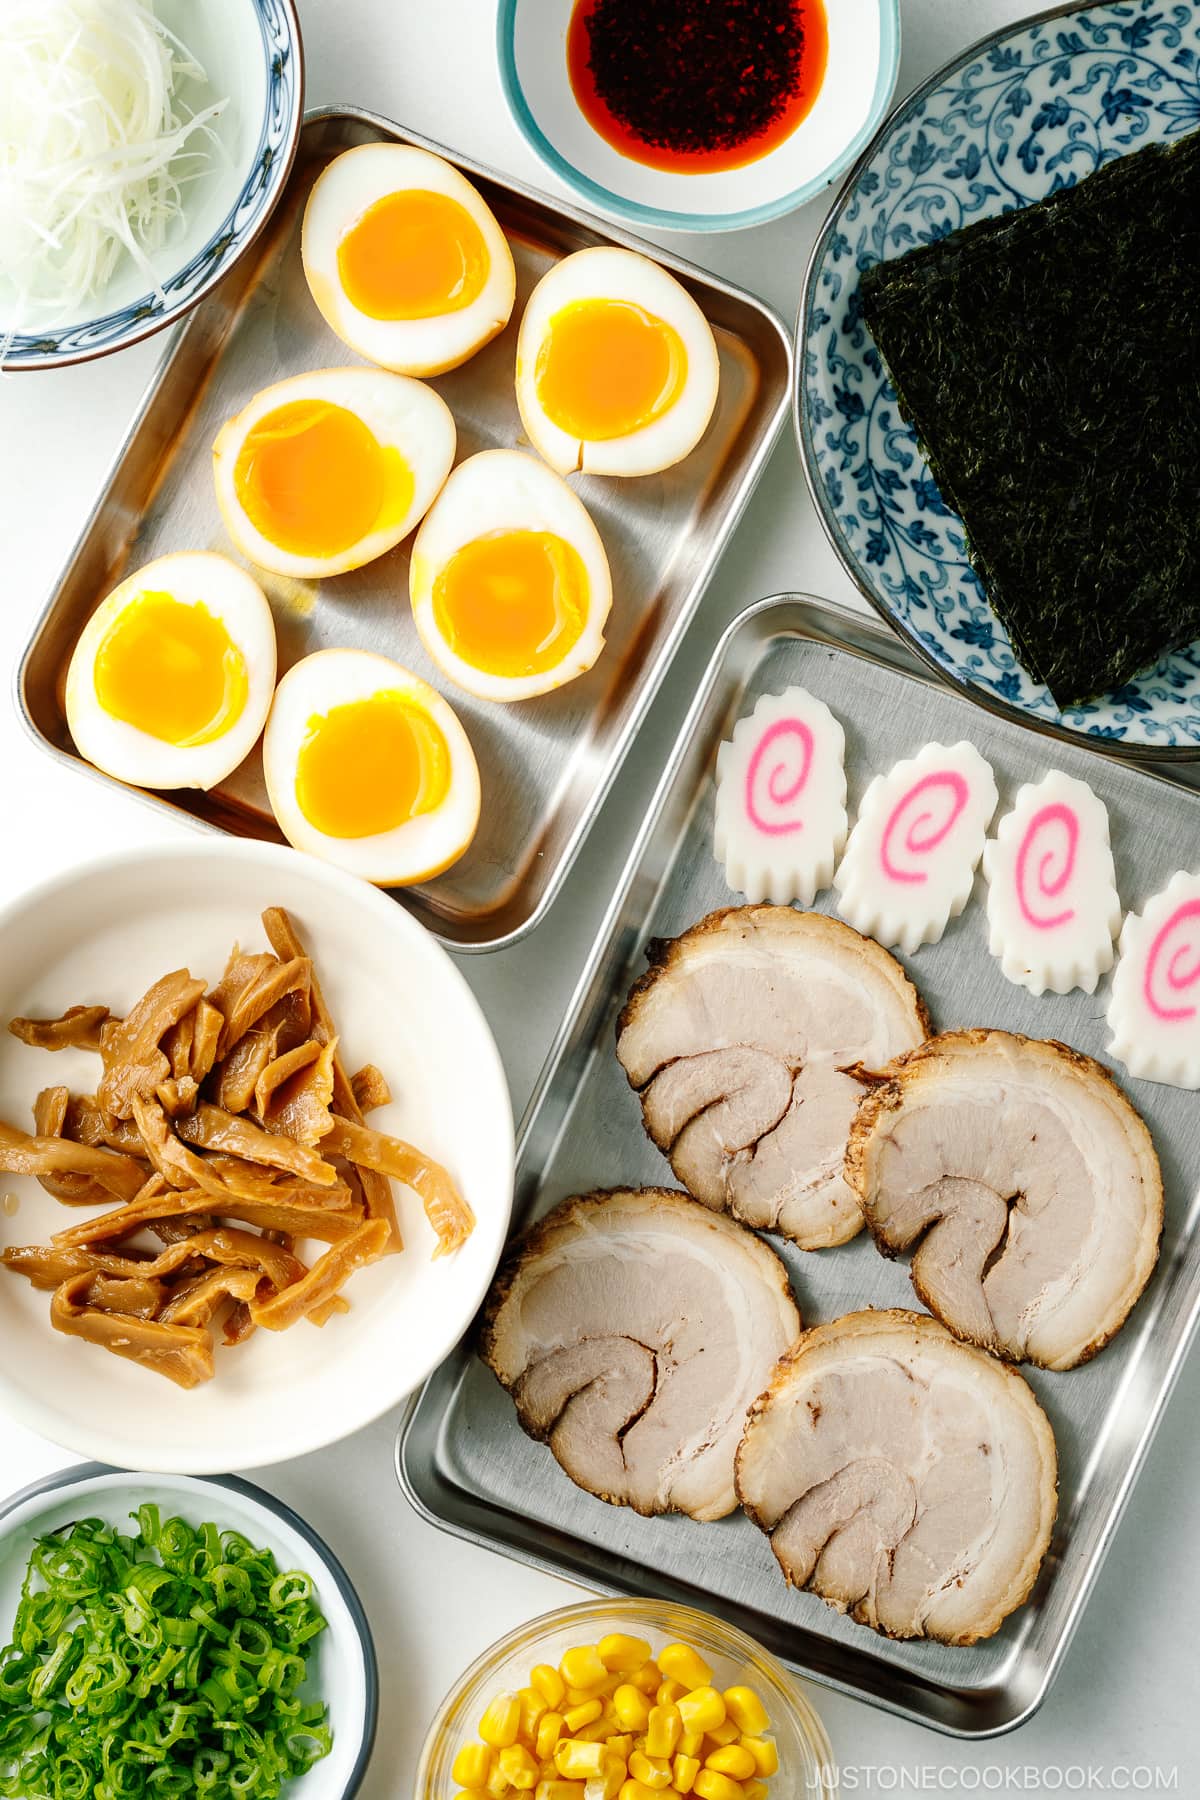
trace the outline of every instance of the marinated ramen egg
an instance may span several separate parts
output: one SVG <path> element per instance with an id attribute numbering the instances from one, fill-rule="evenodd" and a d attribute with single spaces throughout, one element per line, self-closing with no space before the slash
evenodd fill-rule
<path id="1" fill-rule="evenodd" d="M 650 259 L 620 248 L 599 247 L 576 252 L 550 268 L 531 294 L 522 319 L 517 350 L 516 395 L 525 431 L 538 452 L 559 472 L 582 471 L 611 476 L 637 476 L 664 470 L 688 455 L 704 434 L 716 404 L 720 364 L 713 333 L 699 306 L 676 280 Z"/>
<path id="2" fill-rule="evenodd" d="M 479 452 L 454 470 L 417 535 L 410 560 L 410 592 L 414 621 L 427 653 L 450 680 L 480 698 L 501 701 L 524 700 L 564 685 L 591 667 L 604 648 L 604 628 L 612 597 L 609 565 L 599 534 L 581 501 L 560 477 L 533 457 L 514 449 Z"/>
<path id="3" fill-rule="evenodd" d="M 248 558 L 279 575 L 321 579 L 354 569 L 388 552 L 416 526 L 446 478 L 456 451 L 456 429 L 449 408 L 434 390 L 416 380 L 378 370 L 352 367 L 316 371 L 293 377 L 261 391 L 219 432 L 212 451 L 217 500 L 231 538 Z"/>
<path id="4" fill-rule="evenodd" d="M 263 765 L 270 802 L 279 826 L 291 844 L 383 886 L 413 884 L 441 872 L 461 856 L 475 835 L 480 809 L 480 782 L 475 758 L 463 727 L 449 704 L 420 678 L 388 658 L 359 650 L 331 649 L 311 654 L 292 667 L 279 683 L 264 738 Z"/>
<path id="5" fill-rule="evenodd" d="M 332 161 L 315 182 L 306 207 L 302 233 L 302 260 L 310 291 L 327 324 L 346 344 L 382 367 L 413 375 L 433 375 L 459 366 L 501 330 L 511 316 L 515 295 L 515 271 L 510 247 L 491 210 L 471 183 L 446 161 L 414 146 L 380 143 L 349 149 Z"/>
<path id="6" fill-rule="evenodd" d="M 276 670 L 276 637 L 270 609 L 260 586 L 242 569 L 216 553 L 182 552 L 151 561 L 127 578 L 104 599 L 82 632 L 68 667 L 65 698 L 68 724 L 78 751 L 91 763 L 124 782 L 155 789 L 213 788 L 251 753 L 270 709 Z"/>

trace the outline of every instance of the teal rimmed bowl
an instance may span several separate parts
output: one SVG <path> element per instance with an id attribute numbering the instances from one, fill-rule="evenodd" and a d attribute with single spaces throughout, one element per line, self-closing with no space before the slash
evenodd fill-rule
<path id="1" fill-rule="evenodd" d="M 821 192 L 848 166 L 877 128 L 889 105 L 897 77 L 900 37 L 898 0 L 843 0 L 827 4 L 829 51 L 826 73 L 813 106 L 790 136 L 761 158 L 738 169 L 689 173 L 656 169 L 621 154 L 592 127 L 575 100 L 568 74 L 566 40 L 574 0 L 542 0 L 538 6 L 500 0 L 497 17 L 497 48 L 502 87 L 517 128 L 542 161 L 589 209 L 643 229 L 701 232 L 727 231 L 760 224 L 788 213 Z"/>

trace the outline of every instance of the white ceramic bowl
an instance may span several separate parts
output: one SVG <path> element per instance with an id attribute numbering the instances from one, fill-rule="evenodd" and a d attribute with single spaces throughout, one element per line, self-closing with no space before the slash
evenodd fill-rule
<path id="1" fill-rule="evenodd" d="M 216 141 L 202 177 L 188 184 L 185 209 L 154 261 L 162 292 L 147 291 L 146 279 L 131 257 L 123 257 L 107 287 L 74 318 L 16 333 L 4 355 L 4 371 L 55 367 L 103 355 L 145 338 L 186 313 L 214 286 L 256 239 L 283 191 L 296 151 L 303 114 L 302 46 L 294 0 L 157 0 L 156 14 L 194 56 L 208 78 L 182 94 L 194 112 L 218 97 L 229 101 L 212 126 Z M 0 338 L 5 327 L 3 286 L 0 280 Z"/>
<path id="2" fill-rule="evenodd" d="M 375 1061 L 392 1084 L 393 1102 L 370 1116 L 376 1127 L 414 1142 L 448 1167 L 477 1216 L 476 1230 L 457 1253 L 431 1260 L 436 1240 L 415 1194 L 394 1185 L 405 1249 L 356 1274 L 346 1291 L 351 1309 L 319 1329 L 303 1322 L 283 1333 L 260 1331 L 234 1350 L 217 1345 L 215 1378 L 190 1392 L 92 1345 L 61 1335 L 49 1326 L 49 1296 L 0 1268 L 0 1406 L 25 1425 L 78 1453 L 127 1467 L 203 1474 L 268 1464 L 319 1449 L 357 1430 L 406 1398 L 447 1354 L 473 1317 L 490 1283 L 508 1227 L 513 1182 L 513 1125 L 505 1076 L 491 1033 L 464 979 L 435 940 L 390 897 L 343 872 L 277 845 L 205 838 L 102 858 L 21 897 L 0 913 L 0 1026 L 16 1014 L 50 1016 L 79 1001 L 103 1003 L 120 1015 L 157 976 L 184 965 L 215 982 L 232 945 L 265 947 L 258 916 L 272 903 L 287 907 L 311 952 L 350 1067 Z M 35 1051 L 0 1029 L 0 1118 L 25 1126 L 37 1091 L 52 1082 L 90 1093 L 96 1080 L 96 1057 L 85 1051 Z M 31 1178 L 0 1176 L 0 1189 L 18 1197 L 15 1215 L 0 1207 L 0 1246 L 44 1243 L 72 1214 Z"/>
<path id="3" fill-rule="evenodd" d="M 793 132 L 772 151 L 744 167 L 724 171 L 691 173 L 659 170 L 622 155 L 593 128 L 575 101 L 567 68 L 566 37 L 575 0 L 542 0 L 536 5 L 500 0 L 497 18 L 497 46 L 502 86 L 516 125 L 541 159 L 588 207 L 609 217 L 656 230 L 721 231 L 759 224 L 789 212 L 824 189 L 857 155 L 883 118 L 895 86 L 899 60 L 899 0 L 827 0 L 828 64 L 815 104 Z"/>
<path id="4" fill-rule="evenodd" d="M 34 1538 L 82 1517 L 100 1518 L 122 1529 L 130 1529 L 129 1515 L 142 1503 L 158 1503 L 164 1518 L 180 1516 L 194 1527 L 208 1521 L 239 1531 L 258 1547 L 271 1549 L 282 1572 L 299 1568 L 312 1577 L 327 1629 L 317 1638 L 304 1698 L 321 1698 L 327 1706 L 334 1739 L 332 1752 L 290 1788 L 288 1800 L 348 1800 L 358 1792 L 373 1747 L 378 1709 L 378 1673 L 373 1641 L 362 1605 L 342 1566 L 318 1534 L 284 1504 L 261 1490 L 229 1476 L 203 1482 L 188 1477 L 129 1474 L 90 1464 L 59 1472 L 23 1490 L 0 1506 L 0 1647 L 7 1644 Z"/>

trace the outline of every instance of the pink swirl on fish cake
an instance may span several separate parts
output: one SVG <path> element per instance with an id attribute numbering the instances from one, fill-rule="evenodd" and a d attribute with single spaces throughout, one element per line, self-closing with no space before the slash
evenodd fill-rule
<path id="1" fill-rule="evenodd" d="M 969 792 L 967 780 L 955 770 L 941 770 L 926 775 L 902 796 L 891 812 L 880 842 L 880 859 L 885 875 L 893 881 L 911 884 L 925 883 L 928 879 L 928 870 L 900 868 L 895 862 L 892 850 L 892 838 L 901 825 L 903 814 L 927 791 L 946 790 L 951 796 L 951 806 L 946 818 L 938 825 L 933 809 L 927 808 L 910 821 L 903 840 L 903 848 L 911 857 L 928 856 L 942 843 L 952 829 L 967 803 Z M 932 820 L 932 827 L 922 836 L 922 828 L 930 826 Z"/>

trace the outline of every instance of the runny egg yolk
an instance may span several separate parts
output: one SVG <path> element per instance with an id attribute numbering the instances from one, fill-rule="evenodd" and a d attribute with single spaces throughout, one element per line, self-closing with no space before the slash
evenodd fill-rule
<path id="1" fill-rule="evenodd" d="M 193 748 L 216 740 L 239 719 L 247 701 L 248 677 L 244 657 L 221 621 L 202 603 L 182 603 L 168 593 L 149 591 L 138 594 L 120 613 L 103 638 L 93 666 L 96 700 L 107 714 L 166 744 Z"/>
<path id="2" fill-rule="evenodd" d="M 360 839 L 386 833 L 440 806 L 450 789 L 450 750 L 438 723 L 401 691 L 382 691 L 360 700 L 344 703 L 311 718 L 297 760 L 296 799 L 306 819 L 317 830 L 332 838 Z"/>
<path id="3" fill-rule="evenodd" d="M 552 422 L 566 433 L 585 441 L 604 441 L 626 436 L 651 424 L 675 403 L 687 374 L 687 354 L 681 337 L 668 323 L 629 301 L 585 298 L 571 303 L 552 316 L 539 350 L 535 378 L 539 403 Z"/>
<path id="4" fill-rule="evenodd" d="M 239 503 L 257 531 L 273 545 L 292 554 L 320 557 L 338 555 L 406 514 L 415 489 L 413 473 L 396 448 L 382 446 L 362 419 L 348 409 L 322 399 L 300 399 L 265 413 L 246 433 L 235 464 L 234 483 Z"/>
<path id="5" fill-rule="evenodd" d="M 490 258 L 483 235 L 468 209 L 448 195 L 424 190 L 403 190 L 375 200 L 343 235 L 337 253 L 339 277 L 348 299 L 363 314 L 379 320 L 410 320 L 434 317 L 464 309 L 480 295 L 488 278 Z"/>
<path id="6" fill-rule="evenodd" d="M 561 661 L 579 639 L 587 619 L 588 575 L 578 551 L 565 539 L 553 533 L 528 530 L 503 530 L 486 534 L 459 547 L 438 574 L 433 585 L 433 609 L 438 631 L 453 652 L 472 667 L 501 677 L 516 678 L 543 673 Z"/>

